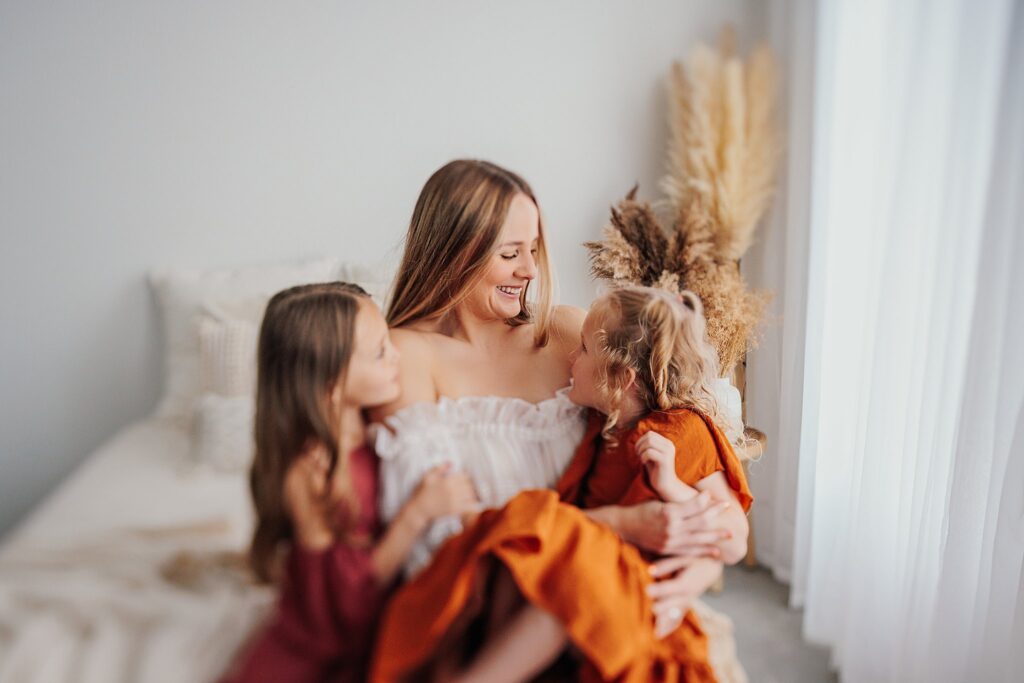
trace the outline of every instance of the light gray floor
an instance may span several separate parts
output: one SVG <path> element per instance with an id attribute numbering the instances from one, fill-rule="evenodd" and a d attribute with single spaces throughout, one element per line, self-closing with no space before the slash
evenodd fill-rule
<path id="1" fill-rule="evenodd" d="M 828 669 L 828 654 L 826 650 L 803 642 L 800 634 L 801 612 L 787 608 L 788 588 L 774 580 L 766 570 L 760 568 L 752 570 L 741 566 L 726 568 L 724 591 L 718 594 L 708 593 L 704 598 L 710 606 L 729 615 L 734 622 L 738 655 L 752 683 L 834 683 L 838 678 Z"/>

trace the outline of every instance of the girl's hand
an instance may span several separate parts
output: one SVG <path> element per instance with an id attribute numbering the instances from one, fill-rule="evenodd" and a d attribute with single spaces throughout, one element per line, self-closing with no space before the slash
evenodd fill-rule
<path id="1" fill-rule="evenodd" d="M 661 555 L 716 558 L 721 555 L 716 543 L 731 536 L 731 532 L 721 527 L 716 517 L 729 508 L 729 502 L 714 503 L 709 494 L 705 492 L 685 502 L 675 503 L 652 501 L 625 508 L 620 534 L 625 540 L 642 549 Z"/>
<path id="2" fill-rule="evenodd" d="M 451 465 L 447 463 L 435 467 L 428 471 L 414 493 L 413 498 L 419 512 L 429 521 L 442 517 L 456 515 L 467 517 L 479 512 L 480 503 L 471 480 L 465 473 L 452 471 Z"/>
<path id="3" fill-rule="evenodd" d="M 390 524 L 374 550 L 373 563 L 379 585 L 388 585 L 393 581 L 417 540 L 435 518 L 451 515 L 464 515 L 479 508 L 477 497 L 469 478 L 464 473 L 451 472 L 451 466 L 446 464 L 434 468 L 427 472 L 413 493 Z"/>
<path id="4" fill-rule="evenodd" d="M 698 495 L 698 491 L 682 482 L 676 473 L 676 448 L 674 443 L 659 433 L 651 431 L 644 434 L 637 442 L 635 447 L 641 462 L 647 470 L 649 483 L 662 500 L 680 503 Z"/>
<path id="5" fill-rule="evenodd" d="M 322 444 L 314 447 L 298 457 L 289 467 L 284 478 L 284 504 L 295 528 L 296 540 L 303 546 L 311 550 L 322 550 L 327 548 L 334 542 L 333 519 L 334 512 L 333 497 L 327 495 L 328 488 L 327 475 L 329 460 L 326 448 Z"/>
<path id="6" fill-rule="evenodd" d="M 665 467 L 674 472 L 676 451 L 674 443 L 669 439 L 654 431 L 648 431 L 637 442 L 635 448 L 641 462 L 649 467 Z"/>

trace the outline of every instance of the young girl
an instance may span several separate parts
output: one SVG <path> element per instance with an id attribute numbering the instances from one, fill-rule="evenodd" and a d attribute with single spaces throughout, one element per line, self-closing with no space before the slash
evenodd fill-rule
<path id="1" fill-rule="evenodd" d="M 718 376 L 718 356 L 706 336 L 706 325 L 699 297 L 688 291 L 676 295 L 658 288 L 626 287 L 611 291 L 593 304 L 581 331 L 581 345 L 574 358 L 572 400 L 594 409 L 584 442 L 558 485 L 562 497 L 588 509 L 609 504 L 628 505 L 657 498 L 680 503 L 703 493 L 719 503 L 719 523 L 728 533 L 721 539 L 708 538 L 707 556 L 678 558 L 660 561 L 655 570 L 664 573 L 684 568 L 676 580 L 686 584 L 693 599 L 700 595 L 720 577 L 723 563 L 734 564 L 746 556 L 749 525 L 745 514 L 753 501 L 741 466 L 724 432 L 738 432 L 717 400 L 713 386 Z M 685 599 L 660 606 L 658 636 L 663 636 L 680 621 L 691 622 L 697 634 L 701 631 Z M 661 593 L 657 583 L 648 590 L 653 597 Z"/>
<path id="2" fill-rule="evenodd" d="M 595 301 L 582 327 L 580 346 L 573 358 L 573 386 L 569 396 L 574 402 L 595 409 L 580 451 L 591 450 L 590 458 L 576 457 L 558 484 L 563 497 L 578 499 L 581 507 L 605 506 L 612 498 L 625 505 L 658 497 L 669 502 L 683 502 L 704 491 L 720 502 L 732 537 L 715 547 L 724 563 L 737 563 L 746 553 L 747 520 L 744 512 L 728 502 L 738 502 L 746 510 L 752 500 L 741 469 L 728 467 L 736 458 L 723 433 L 735 430 L 713 388 L 718 372 L 717 354 L 706 337 L 705 322 L 699 298 L 688 290 L 677 296 L 662 289 L 636 286 L 616 289 Z M 584 481 L 581 469 L 586 459 L 591 461 Z"/>
<path id="3" fill-rule="evenodd" d="M 254 639 L 225 679 L 232 681 L 280 681 L 363 680 L 375 621 L 389 588 L 414 541 L 433 519 L 475 509 L 476 498 L 468 478 L 440 467 L 430 472 L 390 527 L 381 534 L 376 513 L 377 457 L 366 447 L 363 409 L 395 400 L 398 395 L 398 353 L 390 343 L 386 321 L 365 291 L 355 285 L 337 282 L 294 287 L 276 294 L 267 306 L 259 337 L 255 456 L 249 479 L 257 518 L 250 553 L 251 566 L 260 581 L 281 583 L 280 603 L 267 627 Z"/>
<path id="4" fill-rule="evenodd" d="M 449 631 L 465 597 L 436 597 L 446 585 L 467 585 L 466 574 L 486 567 L 478 558 L 495 556 L 529 604 L 510 617 L 501 631 L 488 635 L 486 644 L 467 667 L 446 665 L 441 680 L 515 681 L 528 679 L 549 664 L 570 640 L 587 661 L 580 676 L 588 680 L 716 680 L 708 660 L 707 641 L 688 604 L 719 577 L 723 561 L 733 563 L 744 557 L 748 527 L 745 512 L 752 500 L 741 466 L 719 425 L 722 414 L 711 386 L 717 376 L 717 356 L 707 340 L 699 299 L 687 292 L 679 296 L 654 288 L 630 287 L 611 291 L 595 302 L 583 325 L 581 344 L 573 359 L 571 400 L 594 409 L 587 433 L 557 487 L 562 504 L 541 492 L 524 492 L 499 511 L 483 513 L 475 526 L 439 552 L 431 569 L 402 589 L 389 606 L 374 667 L 377 680 L 391 680 L 432 653 L 431 647 L 405 643 L 401 613 L 418 603 L 419 627 L 432 633 Z M 664 572 L 683 570 L 675 580 L 688 586 L 686 597 L 654 614 L 650 599 L 664 589 L 652 581 L 652 564 L 633 548 L 565 504 L 585 509 L 632 504 L 659 498 L 678 501 L 703 494 L 719 501 L 721 525 L 729 530 L 727 539 L 708 532 L 707 556 L 667 559 L 654 566 Z M 421 604 L 431 596 L 437 609 L 424 610 Z"/>

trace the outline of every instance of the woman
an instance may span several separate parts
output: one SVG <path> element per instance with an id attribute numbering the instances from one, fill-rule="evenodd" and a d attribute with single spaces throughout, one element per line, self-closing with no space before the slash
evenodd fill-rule
<path id="1" fill-rule="evenodd" d="M 553 486 L 571 458 L 585 428 L 582 411 L 571 404 L 563 391 L 569 383 L 570 354 L 577 346 L 585 313 L 577 308 L 551 306 L 551 270 L 538 204 L 528 184 L 520 177 L 488 162 L 459 160 L 442 167 L 427 181 L 415 208 L 388 313 L 394 343 L 401 350 L 402 397 L 373 415 L 389 428 L 376 430 L 375 448 L 382 459 L 382 513 L 386 520 L 394 514 L 425 472 L 444 460 L 471 474 L 484 507 L 499 507 L 520 490 Z M 695 595 L 672 574 L 682 556 L 715 555 L 728 532 L 714 523 L 721 508 L 700 497 L 681 504 L 650 502 L 630 507 L 610 506 L 587 511 L 587 516 L 612 528 L 622 539 L 642 549 L 669 557 L 659 562 L 663 595 L 656 600 L 659 632 L 667 633 L 677 626 Z M 407 567 L 408 574 L 423 566 L 442 541 L 462 527 L 458 519 L 448 519 L 435 524 Z M 532 305 L 526 302 L 531 286 L 538 290 Z"/>

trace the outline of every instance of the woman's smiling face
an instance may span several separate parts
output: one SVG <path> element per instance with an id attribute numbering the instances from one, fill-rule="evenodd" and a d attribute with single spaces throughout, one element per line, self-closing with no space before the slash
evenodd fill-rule
<path id="1" fill-rule="evenodd" d="M 467 304 L 474 313 L 485 319 L 511 319 L 522 311 L 521 296 L 528 283 L 536 277 L 539 234 L 539 213 L 533 201 L 524 194 L 517 194 L 510 203 L 507 215 L 501 229 L 497 247 L 483 276 L 470 295 Z"/>

